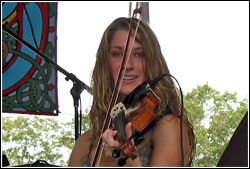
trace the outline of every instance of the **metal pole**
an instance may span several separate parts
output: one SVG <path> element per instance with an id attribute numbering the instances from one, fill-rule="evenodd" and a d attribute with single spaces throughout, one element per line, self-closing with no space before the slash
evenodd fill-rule
<path id="1" fill-rule="evenodd" d="M 139 8 L 142 7 L 142 11 L 141 18 L 142 16 L 142 21 L 148 24 L 149 25 L 150 24 L 149 13 L 149 2 L 138 2 L 138 6 Z"/>

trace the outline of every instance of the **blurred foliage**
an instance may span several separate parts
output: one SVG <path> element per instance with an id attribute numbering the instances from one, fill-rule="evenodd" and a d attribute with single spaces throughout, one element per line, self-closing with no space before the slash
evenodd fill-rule
<path id="1" fill-rule="evenodd" d="M 63 123 L 59 123 L 55 120 L 51 118 L 43 118 L 38 116 L 34 116 L 34 118 L 25 118 L 21 116 L 13 120 L 13 117 L 7 117 L 2 117 L 2 154 L 6 154 L 10 163 L 10 166 L 16 166 L 28 164 L 32 164 L 38 160 L 44 160 L 50 164 L 63 166 L 67 166 L 69 157 L 70 154 L 75 142 L 74 130 L 75 126 L 74 119 L 72 119 L 72 122 Z M 83 120 L 82 131 L 86 131 L 88 127 L 88 118 L 84 117 Z M 64 160 L 63 157 L 67 159 L 68 160 Z"/>
<path id="2" fill-rule="evenodd" d="M 230 139 L 244 116 L 248 111 L 248 98 L 241 101 L 237 101 L 237 93 L 233 93 L 226 92 L 222 94 L 219 92 L 213 89 L 207 84 L 203 85 L 204 86 L 199 86 L 195 89 L 188 93 L 184 97 L 184 104 L 192 120 L 197 143 L 196 150 L 196 156 L 192 166 L 199 167 L 215 167 L 228 144 Z"/>

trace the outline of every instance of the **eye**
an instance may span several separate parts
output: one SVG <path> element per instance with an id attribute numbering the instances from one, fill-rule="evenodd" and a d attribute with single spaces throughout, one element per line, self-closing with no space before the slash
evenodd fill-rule
<path id="1" fill-rule="evenodd" d="M 117 57 L 122 57 L 124 55 L 120 52 L 112 52 L 112 56 Z"/>
<path id="2" fill-rule="evenodd" d="M 144 57 L 145 56 L 144 52 L 137 52 L 136 51 L 135 56 L 140 57 Z"/>

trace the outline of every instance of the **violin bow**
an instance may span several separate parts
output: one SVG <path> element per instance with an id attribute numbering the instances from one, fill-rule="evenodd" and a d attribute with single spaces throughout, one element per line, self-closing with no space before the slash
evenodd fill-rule
<path id="1" fill-rule="evenodd" d="M 93 160 L 91 165 L 92 167 L 99 166 L 99 164 L 101 156 L 103 149 L 102 143 L 102 139 L 101 135 L 103 134 L 105 130 L 109 128 L 111 121 L 111 113 L 112 109 L 116 103 L 118 97 L 122 82 L 126 69 L 128 61 L 132 51 L 132 47 L 131 46 L 128 56 L 127 53 L 130 41 L 131 35 L 134 19 L 137 13 L 141 14 L 141 8 L 136 8 L 138 9 L 134 9 L 130 24 L 128 36 L 126 44 L 122 61 L 119 71 L 118 76 L 116 80 L 115 86 L 113 91 L 111 99 L 105 119 L 102 130 L 101 129 L 101 134 L 98 141 L 97 146 Z M 141 19 L 141 15 L 140 15 L 140 19 L 138 21 L 135 32 L 133 38 L 132 44 L 134 44 L 135 39 L 139 25 Z"/>

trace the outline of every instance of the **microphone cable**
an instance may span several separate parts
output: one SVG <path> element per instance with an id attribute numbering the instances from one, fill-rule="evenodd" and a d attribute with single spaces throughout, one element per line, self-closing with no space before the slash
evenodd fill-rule
<path id="1" fill-rule="evenodd" d="M 181 148 L 181 153 L 182 163 L 182 167 L 184 167 L 184 157 L 183 142 L 183 123 L 182 125 L 183 121 L 183 108 L 184 110 L 183 101 L 183 95 L 181 87 L 178 81 L 173 75 L 169 74 L 162 74 L 155 79 L 150 82 L 149 83 L 150 86 L 153 86 L 154 85 L 165 76 L 169 76 L 175 80 L 178 85 L 180 91 L 181 99 L 181 108 L 180 123 L 180 132 Z"/>

